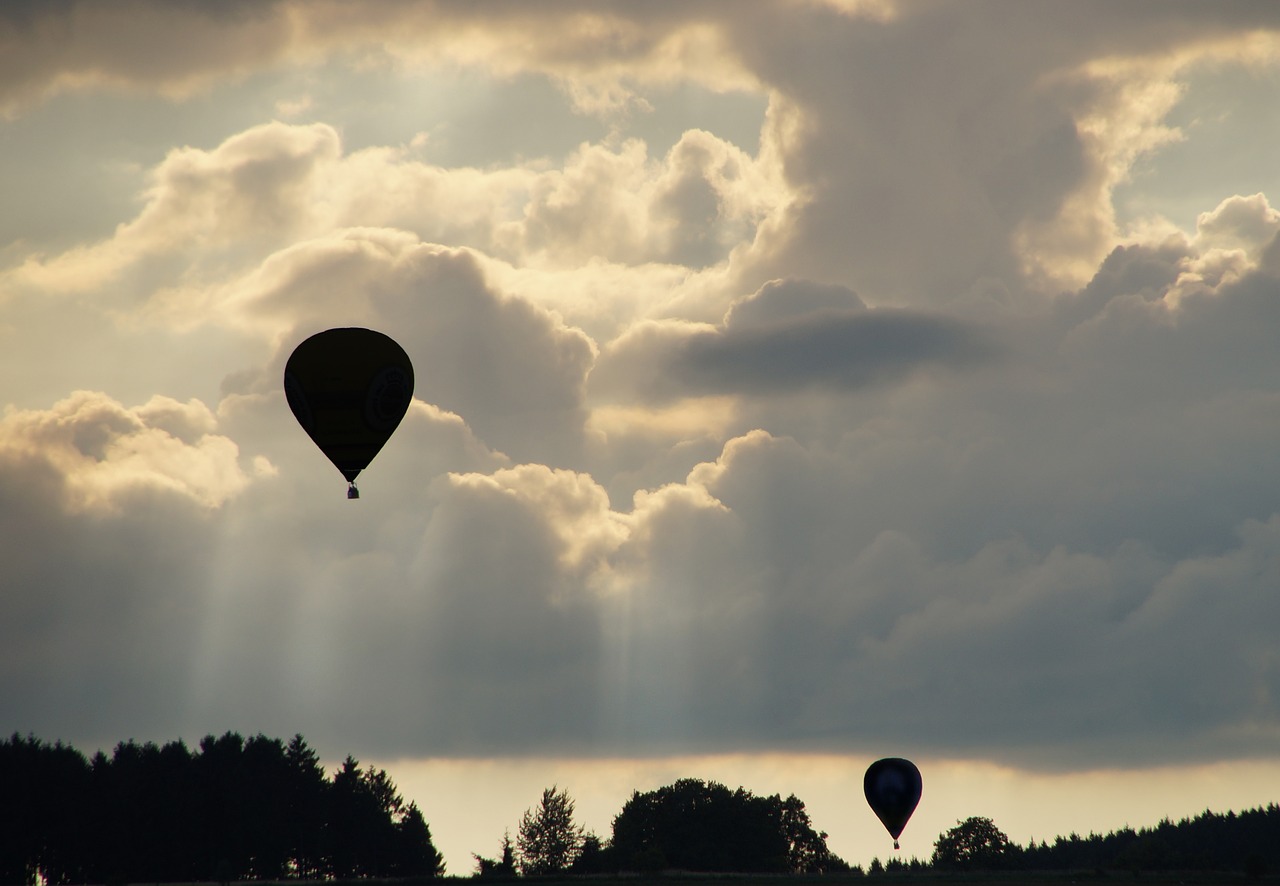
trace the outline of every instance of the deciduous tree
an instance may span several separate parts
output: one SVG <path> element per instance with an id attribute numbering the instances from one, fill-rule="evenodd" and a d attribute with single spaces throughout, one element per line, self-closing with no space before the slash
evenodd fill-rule
<path id="1" fill-rule="evenodd" d="M 934 865 L 942 867 L 971 868 L 987 868 L 998 867 L 1011 846 L 1008 836 L 996 827 L 990 818 L 971 816 L 939 836 L 932 859 Z"/>
<path id="2" fill-rule="evenodd" d="M 558 790 L 554 786 L 543 791 L 541 802 L 537 809 L 526 810 L 519 825 L 517 835 L 517 850 L 518 864 L 522 874 L 552 874 L 565 871 L 572 865 L 581 849 L 584 829 L 573 821 L 574 803 L 565 790 Z"/>
<path id="3" fill-rule="evenodd" d="M 792 806 L 792 824 L 800 845 L 794 845 L 784 823 L 784 803 L 779 796 L 757 797 L 742 788 L 732 791 L 722 784 L 683 778 L 672 785 L 647 793 L 635 793 L 614 820 L 612 847 L 617 864 L 627 869 L 640 871 L 667 868 L 696 871 L 778 873 L 790 870 L 792 848 L 805 852 L 803 845 L 818 838 L 805 836 L 797 812 L 803 811 L 802 804 Z"/>
<path id="4" fill-rule="evenodd" d="M 781 828 L 789 846 L 788 859 L 791 873 L 817 874 L 847 871 L 849 865 L 829 850 L 826 841 L 828 834 L 814 830 L 804 803 L 793 794 L 781 801 Z"/>

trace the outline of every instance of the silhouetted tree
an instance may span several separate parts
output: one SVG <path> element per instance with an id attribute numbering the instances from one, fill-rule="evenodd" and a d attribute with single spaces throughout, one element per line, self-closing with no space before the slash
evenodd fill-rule
<path id="1" fill-rule="evenodd" d="M 194 761 L 196 793 L 202 800 L 203 850 L 200 854 L 203 872 L 212 879 L 225 880 L 244 878 L 250 876 L 251 864 L 246 827 L 250 819 L 248 774 L 244 762 L 245 743 L 243 736 L 231 731 L 217 737 L 210 735 L 201 740 L 199 753 Z"/>
<path id="2" fill-rule="evenodd" d="M 788 862 L 791 873 L 817 874 L 847 871 L 849 865 L 830 851 L 826 843 L 827 833 L 814 831 L 803 802 L 793 794 L 781 802 L 780 809 L 781 827 L 788 844 Z"/>
<path id="3" fill-rule="evenodd" d="M 193 879 L 199 868 L 199 852 L 191 819 L 198 817 L 197 792 L 192 791 L 191 754 L 182 742 L 171 742 L 162 748 L 151 741 L 141 744 L 131 741 L 118 743 L 110 757 L 95 758 L 93 781 L 103 815 L 99 821 L 102 854 L 96 861 L 104 880 L 133 879 L 156 882 Z"/>
<path id="4" fill-rule="evenodd" d="M 242 804 L 245 831 L 244 840 L 249 878 L 276 880 L 281 879 L 287 871 L 290 858 L 290 829 L 289 825 L 291 768 L 284 743 L 279 739 L 258 735 L 245 741 L 241 762 L 245 788 Z"/>
<path id="5" fill-rule="evenodd" d="M 1023 865 L 1037 869 L 1127 869 L 1135 872 L 1165 870 L 1228 871 L 1246 872 L 1250 869 L 1280 867 L 1280 806 L 1272 804 L 1264 808 L 1219 814 L 1207 810 L 1198 816 L 1175 823 L 1166 819 L 1153 827 L 1136 830 L 1128 827 L 1106 835 L 1090 834 L 1086 838 L 1074 833 L 1022 852 Z"/>
<path id="6" fill-rule="evenodd" d="M 573 821 L 574 804 L 567 792 L 553 787 L 544 789 L 539 807 L 525 811 L 517 830 L 517 860 L 521 873 L 541 875 L 558 873 L 567 870 L 577 858 L 583 837 L 583 829 Z"/>
<path id="7" fill-rule="evenodd" d="M 783 872 L 789 870 L 791 845 L 783 822 L 783 801 L 778 797 L 760 798 L 739 787 L 735 792 L 720 784 L 684 778 L 673 784 L 645 794 L 636 791 L 613 822 L 612 848 L 618 866 L 632 870 L 678 869 L 696 871 L 749 872 Z"/>
<path id="8" fill-rule="evenodd" d="M 80 753 L 60 743 L 50 745 L 32 736 L 23 738 L 16 733 L 0 744 L 0 883 L 34 883 L 38 875 L 53 884 L 87 880 L 88 874 L 82 867 L 91 834 L 88 820 L 90 776 L 88 763 Z"/>
<path id="9" fill-rule="evenodd" d="M 0 743 L 0 883 L 31 884 L 41 878 L 53 886 L 73 882 L 108 883 L 330 877 L 339 869 L 347 876 L 435 876 L 444 868 L 417 805 L 406 807 L 385 770 L 362 771 L 351 757 L 333 782 L 327 782 L 315 754 L 298 735 L 288 744 L 260 735 L 246 740 L 230 731 L 220 737 L 206 736 L 194 754 L 180 740 L 166 744 L 120 742 L 110 756 L 98 751 L 90 762 L 71 748 L 16 736 Z"/>
<path id="10" fill-rule="evenodd" d="M 477 875 L 484 877 L 516 877 L 516 870 L 515 849 L 508 830 L 504 835 L 500 850 L 500 860 L 491 859 L 472 853 L 477 863 Z"/>
<path id="11" fill-rule="evenodd" d="M 991 819 L 983 817 L 970 817 L 940 835 L 935 845 L 932 861 L 935 866 L 955 868 L 990 868 L 999 866 L 1010 846 L 1009 838 L 995 826 Z"/>
<path id="12" fill-rule="evenodd" d="M 285 749 L 285 759 L 289 772 L 286 800 L 287 812 L 285 841 L 287 845 L 286 871 L 292 876 L 309 879 L 323 876 L 327 871 L 325 848 L 325 801 L 329 786 L 317 754 L 305 741 L 300 734 L 296 734 Z"/>
<path id="13" fill-rule="evenodd" d="M 613 860 L 612 847 L 605 845 L 596 833 L 586 833 L 583 838 L 578 856 L 571 866 L 570 872 L 576 875 L 593 875 L 605 873 L 616 870 Z"/>
<path id="14" fill-rule="evenodd" d="M 397 848 L 391 872 L 396 877 L 436 877 L 444 874 L 445 866 L 443 857 L 434 846 L 428 825 L 416 803 L 410 803 L 397 826 Z"/>
<path id="15" fill-rule="evenodd" d="M 395 854 L 395 827 L 391 816 L 402 808 L 403 803 L 383 770 L 362 771 L 357 761 L 349 755 L 334 777 L 330 791 L 329 848 L 333 874 L 340 878 L 359 876 L 387 876 Z"/>

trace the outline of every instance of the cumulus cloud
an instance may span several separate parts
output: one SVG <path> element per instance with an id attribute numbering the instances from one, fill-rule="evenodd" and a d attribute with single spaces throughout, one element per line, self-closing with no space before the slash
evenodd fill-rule
<path id="1" fill-rule="evenodd" d="M 592 341 L 548 311 L 519 296 L 494 291 L 485 280 L 478 262 L 467 252 L 420 243 L 412 235 L 384 230 L 353 230 L 298 244 L 268 259 L 251 274 L 218 293 L 220 307 L 239 322 L 273 328 L 277 349 L 267 366 L 231 378 L 231 391 L 240 393 L 276 390 L 286 359 L 296 344 L 317 330 L 336 326 L 361 325 L 385 331 L 399 342 L 415 365 L 415 397 L 462 417 L 487 444 L 514 457 L 555 463 L 571 458 L 579 448 L 586 419 L 582 388 L 595 351 Z"/>
<path id="2" fill-rule="evenodd" d="M 389 209 L 374 198 L 376 176 L 369 173 L 370 157 L 354 157 L 348 170 L 331 126 L 268 124 L 230 138 L 211 152 L 189 149 L 171 153 L 157 169 L 148 205 L 110 240 L 49 258 L 32 258 L 9 273 L 6 283 L 19 292 L 32 288 L 66 292 L 99 287 L 128 271 L 133 278 L 111 306 L 120 315 L 142 303 L 150 320 L 185 331 L 212 322 L 296 343 L 302 333 L 339 325 L 369 325 L 393 330 L 419 367 L 420 394 L 430 402 L 462 416 L 493 445 L 520 458 L 563 459 L 555 450 L 574 451 L 585 419 L 580 389 L 594 352 L 590 340 L 526 298 L 491 290 L 476 259 L 463 252 L 428 245 L 412 232 L 384 225 L 396 219 L 396 207 L 422 201 L 433 218 L 460 220 L 456 202 L 433 199 L 431 180 L 455 178 L 439 170 L 396 194 Z M 479 182 L 478 201 L 493 210 L 485 176 L 462 171 L 458 180 Z M 347 229 L 342 223 L 360 215 L 379 226 Z M 452 239 L 467 240 L 455 226 Z"/>
<path id="3" fill-rule="evenodd" d="M 1012 352 L 1016 371 L 971 382 L 960 376 L 924 377 L 904 390 L 872 392 L 839 441 L 754 431 L 732 437 L 677 479 L 644 487 L 629 501 L 611 499 L 599 479 L 580 471 L 512 463 L 486 448 L 459 418 L 418 402 L 369 475 L 390 481 L 351 510 L 303 433 L 292 427 L 277 391 L 229 395 L 215 418 L 198 404 L 158 400 L 132 411 L 88 395 L 39 417 L 11 414 L 12 436 L 79 453 L 9 477 L 73 476 L 85 459 L 112 458 L 116 441 L 161 427 L 172 445 L 230 431 L 269 457 L 277 472 L 226 500 L 215 537 L 237 560 L 216 582 L 198 555 L 176 632 L 196 650 L 197 669 L 184 668 L 184 720 L 131 710 L 144 722 L 215 728 L 242 722 L 382 754 L 457 754 L 802 748 L 848 751 L 891 742 L 912 752 L 991 756 L 1045 769 L 1150 759 L 1150 736 L 1159 732 L 1165 761 L 1260 753 L 1275 740 L 1272 576 L 1280 540 L 1270 462 L 1279 411 L 1270 381 L 1246 390 L 1239 379 L 1275 370 L 1259 329 L 1273 328 L 1274 279 L 1261 269 L 1177 305 L 1163 301 L 1186 255 L 1132 248 L 1114 256 L 1082 299 L 1088 316 L 1045 315 L 1044 349 Z M 815 314 L 827 319 L 875 314 L 846 289 L 788 281 L 746 298 L 717 330 L 774 330 Z M 80 584 L 58 606 L 78 614 L 41 622 L 38 585 L 24 581 L 9 603 L 15 623 L 68 636 L 86 627 Z M 466 255 L 411 248 L 422 271 L 451 275 L 470 299 L 485 298 Z M 155 539 L 210 531 L 198 489 Z M 1185 364 L 1190 347 L 1220 338 L 1242 345 L 1240 374 L 1211 359 Z M 27 722 L 59 723 L 13 683 L 32 674 L 12 663 L 8 693 Z M 36 681 L 46 698 L 62 699 L 85 686 L 74 670 Z M 132 510 L 113 511 L 90 550 L 135 527 Z M 173 661 L 174 646 L 151 638 L 139 647 L 146 666 Z M 64 538 L 67 520 L 44 503 L 37 524 Z M 1098 396 L 1103 385 L 1143 389 L 1147 398 Z M 134 637 L 133 629 L 108 619 L 100 627 L 115 637 Z M 1136 298 L 1165 312 L 1121 310 Z"/>
<path id="4" fill-rule="evenodd" d="M 9 287 L 66 293 L 89 291 L 129 273 L 134 304 L 146 299 L 156 288 L 203 280 L 285 244 L 315 228 L 315 192 L 321 185 L 320 170 L 336 161 L 339 150 L 338 136 L 331 127 L 267 124 L 229 138 L 211 152 L 190 147 L 174 150 L 153 170 L 145 204 L 136 219 L 120 225 L 109 240 L 74 248 L 56 256 L 32 256 L 6 276 Z"/>
<path id="5" fill-rule="evenodd" d="M 474 248 L 492 275 L 524 288 L 546 306 L 608 332 L 684 292 L 700 310 L 716 312 L 730 281 L 723 271 L 736 251 L 750 244 L 758 226 L 790 198 L 770 166 L 707 132 L 687 131 L 662 160 L 651 160 L 643 143 L 634 139 L 617 148 L 584 144 L 558 169 L 529 164 L 490 170 L 443 168 L 427 164 L 401 149 L 371 148 L 345 154 L 336 129 L 325 124 L 294 125 L 272 122 L 233 135 L 211 150 L 188 147 L 172 151 L 152 171 L 142 210 L 107 239 L 50 255 L 34 254 L 0 274 L 0 293 L 84 295 L 111 283 L 112 299 L 99 307 L 123 316 L 144 304 L 152 321 L 187 330 L 212 322 L 244 325 L 245 314 L 232 308 L 256 292 L 277 289 L 310 272 L 314 308 L 335 310 L 357 290 L 361 255 L 382 250 L 390 260 L 416 241 Z"/>
<path id="6" fill-rule="evenodd" d="M 1273 209 L 1264 194 L 1260 193 L 1246 197 L 1237 195 L 1224 200 L 1213 211 L 1202 213 L 1198 217 L 1195 244 L 1198 248 L 1240 249 L 1256 259 L 1262 248 L 1270 244 L 1280 230 L 1280 213 Z"/>
<path id="7" fill-rule="evenodd" d="M 732 144 L 704 131 L 687 130 L 659 163 L 648 160 L 645 143 L 632 138 L 617 152 L 601 146 L 583 146 L 567 163 L 562 173 L 538 177 L 522 220 L 505 233 L 519 241 L 523 255 L 548 253 L 555 264 L 599 257 L 631 264 L 657 262 L 699 268 L 725 260 L 734 246 L 751 240 L 757 225 L 789 200 L 788 191 L 767 163 L 757 161 Z"/>
<path id="8" fill-rule="evenodd" d="M 1277 614 L 1263 590 L 1276 554 L 1275 524 L 1246 521 L 1220 554 L 1162 557 L 1139 541 L 1125 541 L 1103 554 L 1030 546 L 1013 534 L 958 559 L 941 559 L 929 550 L 927 518 L 914 531 L 878 530 L 842 518 L 886 500 L 852 475 L 791 441 L 755 434 L 730 443 L 721 459 L 692 472 L 685 487 L 637 504 L 636 538 L 649 539 L 641 561 L 658 567 L 633 606 L 631 624 L 661 619 L 663 634 L 632 640 L 681 673 L 671 697 L 664 718 L 694 742 L 707 729 L 712 747 L 737 734 L 743 742 L 834 749 L 879 741 L 935 754 L 935 739 L 954 753 L 989 754 L 993 742 L 1023 765 L 1070 768 L 1102 755 L 1119 761 L 1149 760 L 1151 728 L 1162 730 L 1168 753 L 1179 759 L 1197 758 L 1207 747 L 1231 745 L 1240 754 L 1256 753 L 1278 727 L 1265 630 L 1228 633 L 1245 609 L 1256 623 L 1273 624 Z M 1154 611 L 1180 622 L 1176 646 L 1149 622 Z M 1194 613 L 1200 605 L 1227 608 L 1199 626 Z M 1243 688 L 1224 697 L 1211 687 L 1229 684 Z"/>
<path id="9" fill-rule="evenodd" d="M 232 440 L 214 433 L 216 422 L 207 407 L 195 400 L 184 404 L 158 395 L 142 406 L 130 409 L 102 394 L 82 390 L 46 410 L 8 410 L 0 424 L 0 444 L 10 459 L 42 461 L 61 475 L 64 505 L 75 510 L 116 510 L 132 495 L 153 491 L 176 494 L 207 507 L 217 507 L 243 490 L 249 481 L 238 462 L 239 450 Z"/>
<path id="10" fill-rule="evenodd" d="M 917 303 L 949 299 L 978 275 L 1024 272 L 1048 286 L 1083 282 L 1116 233 L 1110 195 L 1139 157 L 1181 136 L 1162 119 L 1179 95 L 1178 78 L 1200 59 L 1269 58 L 1274 47 L 1256 36 L 1277 23 L 1256 9 L 1229 15 L 1155 5 L 1138 15 L 1100 3 L 1070 10 L 1028 7 L 1012 17 L 1003 4 L 906 6 L 890 3 L 743 3 L 730 17 L 698 12 L 673 4 L 647 4 L 642 12 L 573 1 L 536 13 L 508 3 L 478 11 L 445 2 L 422 9 L 390 4 L 307 4 L 305 14 L 288 1 L 214 12 L 192 6 L 165 7 L 163 15 L 141 15 L 150 3 L 111 8 L 84 4 L 10 16 L 5 20 L 15 62 L 7 103 L 11 109 L 58 90 L 114 84 L 177 95 L 256 65 L 309 62 L 342 48 L 349 59 L 437 65 L 446 60 L 506 73 L 531 70 L 565 83 L 580 110 L 608 114 L 640 104 L 643 86 L 688 79 L 717 89 L 746 88 L 769 92 L 771 107 L 761 155 L 775 159 L 795 195 L 785 224 L 772 224 L 749 287 L 802 266 L 812 276 L 844 282 L 878 302 Z M 707 213 L 715 190 L 719 230 L 667 243 L 668 254 L 705 262 L 711 243 L 743 220 L 726 211 L 722 182 L 706 174 L 677 177 L 663 206 Z M 169 47 L 189 44 L 172 35 L 199 33 L 205 52 L 131 53 L 122 31 Z M 579 201 L 568 204 L 599 219 L 603 207 Z M 616 206 L 606 218 L 625 226 L 632 214 Z M 940 31 L 956 35 L 944 48 L 931 38 Z M 583 165 L 588 179 L 603 172 L 598 162 Z M 534 230 L 532 243 L 549 243 L 549 231 Z M 688 231 L 662 224 L 672 238 Z M 222 51 L 236 37 L 236 52 Z"/>
<path id="11" fill-rule="evenodd" d="M 1012 15 L 1004 4 L 893 6 L 896 14 L 877 19 L 815 15 L 787 28 L 742 23 L 740 50 L 773 91 L 768 139 L 781 148 L 786 178 L 806 198 L 792 205 L 786 225 L 770 229 L 769 251 L 759 259 L 765 269 L 805 268 L 813 276 L 847 284 L 875 303 L 921 304 L 952 300 L 980 276 L 1024 277 L 1038 289 L 1074 288 L 1084 282 L 1117 236 L 1111 193 L 1129 174 L 1136 159 L 1182 136 L 1164 120 L 1180 94 L 1180 80 L 1197 61 L 1274 52 L 1268 41 L 1247 36 L 1253 29 L 1275 28 L 1269 16 L 1215 19 L 1196 9 L 1165 20 L 1164 42 L 1152 38 L 1151 21 L 1172 9 L 1146 6 L 1141 17 L 1096 4 L 1067 10 L 1031 5 Z M 944 48 L 929 35 L 951 33 Z"/>
<path id="12" fill-rule="evenodd" d="M 1228 57 L 1239 22 L 1199 15 L 1168 24 L 1182 42 L 1177 53 L 1152 52 L 1148 17 L 1141 20 L 1099 6 L 1092 14 L 1008 16 L 1001 6 L 950 6 L 898 10 L 894 15 L 829 14 L 820 5 L 752 4 L 728 20 L 651 6 L 643 17 L 567 4 L 555 15 L 532 17 L 511 6 L 488 11 L 483 28 L 464 8 L 441 4 L 424 31 L 422 17 L 372 3 L 358 16 L 326 4 L 292 16 L 288 3 L 254 6 L 254 13 L 201 17 L 185 7 L 173 11 L 193 27 L 287 31 L 256 47 L 259 60 L 323 56 L 344 33 L 347 45 L 375 46 L 406 61 L 441 53 L 473 64 L 493 66 L 509 50 L 510 65 L 584 84 L 594 76 L 635 85 L 686 78 L 724 89 L 728 83 L 769 92 L 771 110 L 755 157 L 708 133 L 687 131 L 660 161 L 648 159 L 654 148 L 633 139 L 618 146 L 585 145 L 560 169 L 443 170 L 410 159 L 401 148 L 372 148 L 333 158 L 334 135 L 323 130 L 262 129 L 277 156 L 232 171 L 232 141 L 208 155 L 188 148 L 165 161 L 170 173 L 207 175 L 205 202 L 242 180 L 221 217 L 252 220 L 258 240 L 297 225 L 398 226 L 430 241 L 470 245 L 512 261 L 577 264 L 588 258 L 628 263 L 669 262 L 696 267 L 726 261 L 736 246 L 738 285 L 751 289 L 776 276 L 795 274 L 842 282 L 877 303 L 926 304 L 964 293 L 976 276 L 1025 274 L 1046 286 L 1079 285 L 1117 236 L 1111 193 L 1138 158 L 1181 136 L 1163 122 L 1180 95 L 1178 80 L 1197 60 Z M 146 249 L 146 213 L 107 245 L 27 267 L 34 280 L 90 279 L 94 273 L 114 273 Z M 1099 61 L 1074 38 L 1110 23 L 1113 52 Z M 927 38 L 940 28 L 958 35 L 950 55 L 940 54 Z M 10 27 L 57 32 L 57 16 L 34 16 Z M 544 43 L 525 39 L 556 20 L 557 40 Z M 159 237 L 169 216 L 158 199 L 151 214 Z M 944 71 L 989 66 L 991 75 L 948 77 Z M 911 74 L 883 82 L 876 72 L 893 59 L 893 68 Z M 711 60 L 685 51 L 703 33 Z M 200 213 L 171 230 L 189 234 Z M 306 134 L 313 147 L 283 147 Z M 811 63 L 794 67 L 785 60 L 803 55 Z M 745 71 L 735 81 L 715 71 Z M 203 158 L 205 174 L 187 168 Z"/>
<path id="13" fill-rule="evenodd" d="M 216 530 L 231 507 L 253 487 L 234 442 L 221 434 L 209 409 L 196 400 L 184 403 L 158 396 L 139 407 L 126 407 L 102 393 L 77 392 L 47 409 L 8 409 L 0 423 L 0 547 L 5 566 L 5 591 L 0 600 L 5 639 L 0 657 L 0 687 L 9 727 L 73 735 L 107 746 L 127 735 L 163 735 L 186 710 L 186 694 L 194 664 L 190 654 L 201 632 L 204 594 L 217 562 Z"/>

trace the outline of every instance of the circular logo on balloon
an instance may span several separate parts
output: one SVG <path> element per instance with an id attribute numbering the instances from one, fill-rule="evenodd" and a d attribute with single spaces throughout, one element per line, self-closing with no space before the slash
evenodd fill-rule
<path id="1" fill-rule="evenodd" d="M 366 393 L 364 414 L 366 423 L 372 430 L 389 432 L 396 427 L 406 411 L 411 394 L 411 389 L 408 377 L 402 368 L 394 366 L 387 366 L 380 370 L 374 377 Z"/>

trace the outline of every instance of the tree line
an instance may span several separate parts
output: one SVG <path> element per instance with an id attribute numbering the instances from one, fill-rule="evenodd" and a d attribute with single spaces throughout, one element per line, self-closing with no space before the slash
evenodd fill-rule
<path id="1" fill-rule="evenodd" d="M 1023 871 L 1111 871 L 1153 872 L 1184 871 L 1241 872 L 1255 877 L 1280 869 L 1280 805 L 1273 804 L 1240 812 L 1215 813 L 1208 810 L 1176 823 L 1166 819 L 1153 827 L 1138 829 L 1128 827 L 1102 835 L 1091 833 L 1086 838 L 1075 833 L 1037 844 L 1033 838 L 1025 848 L 1009 840 L 988 818 L 974 817 L 961 822 L 940 836 L 930 863 L 936 868 Z"/>
<path id="2" fill-rule="evenodd" d="M 330 779 L 300 734 L 287 743 L 260 735 L 247 739 L 230 732 L 220 737 L 206 736 L 194 752 L 179 740 L 162 745 L 126 742 L 88 759 L 69 746 L 16 735 L 0 743 L 0 884 L 45 884 L 432 877 L 445 871 L 419 807 L 405 803 L 385 770 L 361 767 L 350 755 Z M 815 829 L 802 801 L 794 796 L 762 796 L 697 779 L 682 779 L 653 791 L 632 793 L 604 838 L 576 823 L 573 799 L 553 785 L 502 839 L 496 857 L 474 856 L 478 877 L 618 874 L 681 870 L 690 872 L 873 875 L 903 871 L 1236 871 L 1255 876 L 1280 869 L 1280 805 L 1237 812 L 1205 812 L 1191 819 L 1085 837 L 1074 834 L 1020 847 L 987 818 L 969 817 L 938 836 L 929 859 L 873 861 L 867 871 L 850 866 L 828 849 L 826 833 Z"/>
<path id="3" fill-rule="evenodd" d="M 432 842 L 429 828 L 416 804 L 406 805 L 384 769 L 362 768 L 350 755 L 329 779 L 314 752 L 299 734 L 287 743 L 260 735 L 246 739 L 232 732 L 205 737 L 194 752 L 179 740 L 164 744 L 123 742 L 108 756 L 100 751 L 90 759 L 69 746 L 16 735 L 0 743 L 0 884 L 219 881 L 254 879 L 434 876 L 443 872 L 443 861 Z"/>
<path id="4" fill-rule="evenodd" d="M 514 844 L 508 834 L 503 837 L 501 860 L 476 856 L 479 875 L 591 874 L 666 871 L 872 875 L 900 872 L 975 872 L 1126 871 L 1134 873 L 1180 871 L 1239 872 L 1255 877 L 1280 869 L 1280 805 L 1223 814 L 1208 812 L 1176 823 L 1166 820 L 1153 828 L 1125 828 L 1106 835 L 1069 836 L 1021 847 L 986 817 L 969 817 L 939 835 L 929 860 L 874 859 L 867 870 L 850 866 L 827 849 L 827 833 L 814 831 L 803 804 L 794 796 L 755 797 L 741 788 L 734 791 L 716 783 L 687 779 L 648 793 L 635 793 L 613 821 L 612 839 L 605 841 L 573 824 L 573 802 L 564 791 L 544 790 L 541 806 L 525 811 Z"/>
<path id="5" fill-rule="evenodd" d="M 814 830 L 803 802 L 793 795 L 760 797 L 740 787 L 733 791 L 719 783 L 687 778 L 650 792 L 635 792 L 613 820 L 611 839 L 605 840 L 574 823 L 574 803 L 565 790 L 545 789 L 539 806 L 524 812 L 514 844 L 509 833 L 503 836 L 498 859 L 475 855 L 480 876 L 571 874 L 600 874 L 678 870 L 702 872 L 822 874 L 849 871 L 849 866 L 827 848 L 827 833 Z"/>

